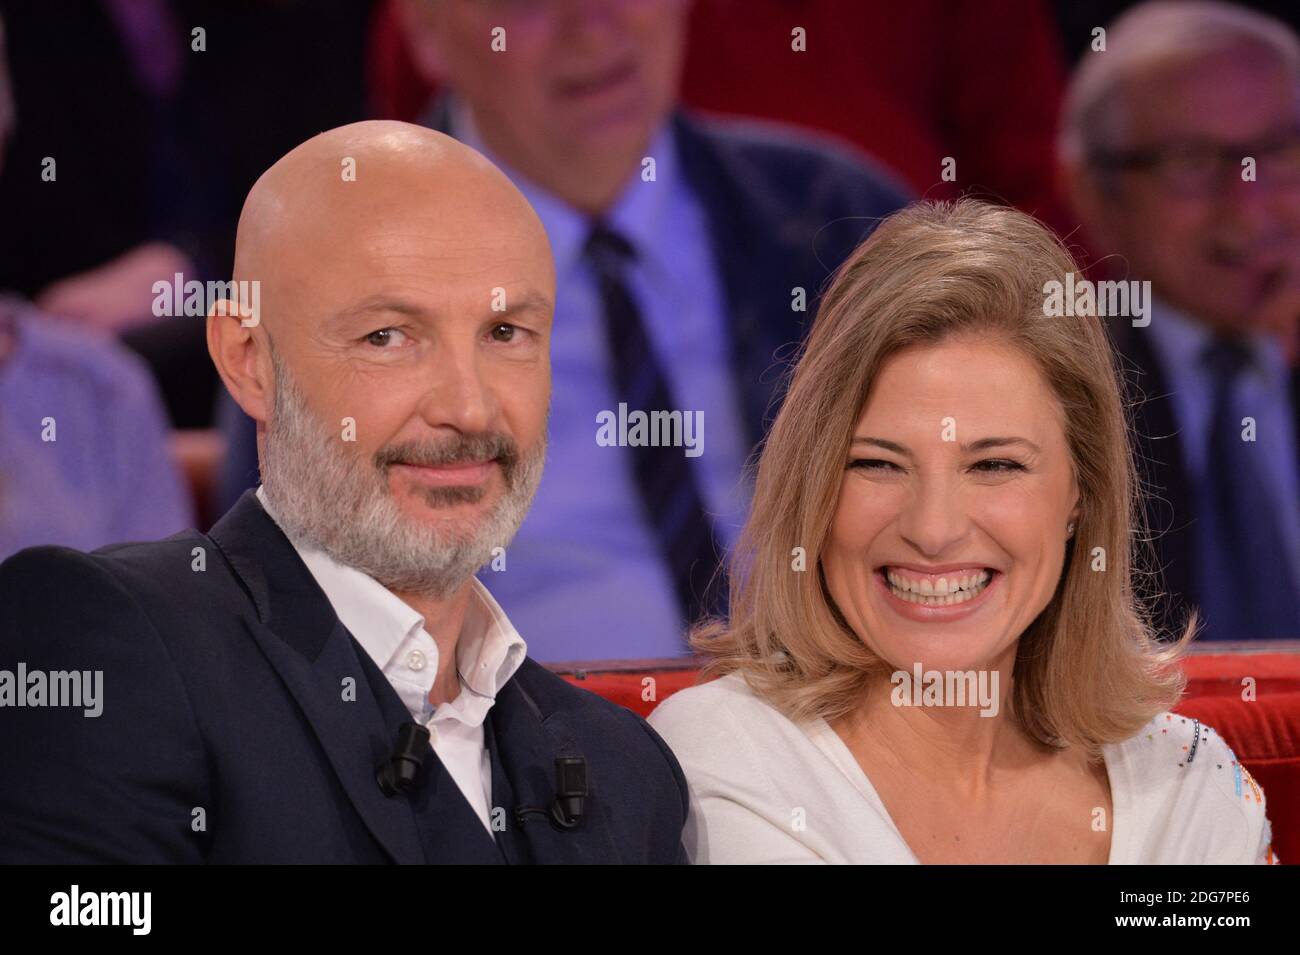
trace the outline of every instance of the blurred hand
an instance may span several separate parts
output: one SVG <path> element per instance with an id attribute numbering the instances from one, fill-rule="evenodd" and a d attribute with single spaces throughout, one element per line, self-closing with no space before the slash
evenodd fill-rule
<path id="1" fill-rule="evenodd" d="M 100 267 L 65 278 L 48 286 L 34 301 L 41 311 L 97 327 L 109 332 L 115 332 L 154 320 L 152 305 L 156 296 L 153 290 L 154 283 L 161 280 L 171 284 L 177 272 L 190 276 L 192 264 L 180 250 L 167 243 L 154 242 L 140 245 Z"/>

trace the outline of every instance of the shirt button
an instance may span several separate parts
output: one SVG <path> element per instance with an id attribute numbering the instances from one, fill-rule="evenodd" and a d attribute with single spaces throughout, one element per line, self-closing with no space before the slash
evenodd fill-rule
<path id="1" fill-rule="evenodd" d="M 408 668 L 413 671 L 419 671 L 424 669 L 426 664 L 426 657 L 420 650 L 412 650 L 408 655 L 406 661 Z"/>

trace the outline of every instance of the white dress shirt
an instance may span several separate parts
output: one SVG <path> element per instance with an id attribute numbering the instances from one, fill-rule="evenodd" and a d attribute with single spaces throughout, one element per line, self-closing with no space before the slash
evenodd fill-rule
<path id="1" fill-rule="evenodd" d="M 688 782 L 691 803 L 683 838 L 692 863 L 771 863 L 918 864 L 875 789 L 851 751 L 824 719 L 798 725 L 754 693 L 739 674 L 735 673 L 672 695 L 653 711 L 648 721 L 676 754 Z M 1131 739 L 1102 747 L 1113 799 L 1109 864 L 1276 864 L 1263 791 L 1213 728 L 1174 713 L 1161 713 Z"/>
<path id="2" fill-rule="evenodd" d="M 471 577 L 471 596 L 457 643 L 456 662 L 461 691 L 452 701 L 433 707 L 428 701 L 439 667 L 439 649 L 425 628 L 423 616 L 370 576 L 336 561 L 320 549 L 304 547 L 289 539 L 326 596 L 340 620 L 375 663 L 416 720 L 429 729 L 431 747 L 490 833 L 491 766 L 485 743 L 483 724 L 500 688 L 514 675 L 526 656 L 527 646 L 484 584 Z M 262 486 L 255 493 L 268 515 L 275 519 Z"/>

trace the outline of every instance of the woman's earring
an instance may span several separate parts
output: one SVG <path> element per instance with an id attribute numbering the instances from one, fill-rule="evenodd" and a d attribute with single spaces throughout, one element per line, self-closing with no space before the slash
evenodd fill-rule
<path id="1" fill-rule="evenodd" d="M 1076 526 L 1074 522 L 1069 522 L 1067 525 L 1067 537 L 1072 537 L 1074 534 Z"/>

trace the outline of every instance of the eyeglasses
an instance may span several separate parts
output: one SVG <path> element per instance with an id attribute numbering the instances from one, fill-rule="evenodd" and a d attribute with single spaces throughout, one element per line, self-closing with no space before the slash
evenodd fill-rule
<path id="1" fill-rule="evenodd" d="M 1243 161 L 1248 157 L 1255 159 L 1255 180 L 1265 186 L 1300 187 L 1300 130 L 1294 130 L 1247 143 L 1223 143 L 1206 140 L 1184 140 L 1153 147 L 1114 151 L 1098 151 L 1091 156 L 1092 164 L 1098 169 L 1141 172 L 1153 176 L 1167 191 L 1181 196 L 1202 197 L 1217 191 L 1230 175 L 1240 176 L 1244 170 Z"/>

